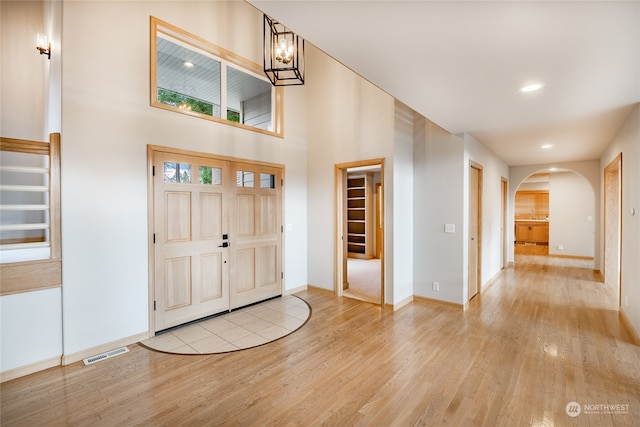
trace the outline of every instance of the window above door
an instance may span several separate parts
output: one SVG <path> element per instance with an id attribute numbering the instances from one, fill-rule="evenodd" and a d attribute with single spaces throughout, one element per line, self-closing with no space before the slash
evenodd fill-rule
<path id="1" fill-rule="evenodd" d="M 274 87 L 262 73 L 262 67 L 192 34 L 151 16 L 151 90 L 150 97 L 152 106 L 271 135 L 282 137 L 283 88 Z"/>

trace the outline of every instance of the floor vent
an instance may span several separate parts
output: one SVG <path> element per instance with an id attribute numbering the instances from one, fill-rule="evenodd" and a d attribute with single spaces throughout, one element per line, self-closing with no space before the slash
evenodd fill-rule
<path id="1" fill-rule="evenodd" d="M 129 351 L 127 347 L 122 347 L 106 352 L 87 358 L 83 359 L 84 365 L 89 365 L 121 354 L 125 353 Z"/>

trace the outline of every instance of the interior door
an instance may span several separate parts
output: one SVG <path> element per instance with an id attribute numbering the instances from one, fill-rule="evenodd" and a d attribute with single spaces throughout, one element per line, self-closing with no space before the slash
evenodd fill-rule
<path id="1" fill-rule="evenodd" d="M 281 168 L 245 163 L 233 163 L 232 168 L 235 178 L 235 186 L 229 191 L 233 206 L 232 207 L 230 253 L 231 271 L 230 292 L 230 308 L 233 309 L 282 294 L 282 271 L 281 266 L 282 226 L 281 222 L 282 174 Z"/>
<path id="2" fill-rule="evenodd" d="M 469 169 L 469 231 L 468 260 L 469 264 L 468 277 L 468 294 L 470 299 L 478 293 L 478 239 L 479 235 L 478 231 L 479 223 L 478 219 L 479 207 L 479 169 L 472 166 Z"/>
<path id="3" fill-rule="evenodd" d="M 212 159 L 160 152 L 154 154 L 154 200 L 155 302 L 155 331 L 161 330 L 229 309 L 229 258 L 228 249 L 223 247 L 229 224 L 225 187 L 230 176 L 228 163 Z"/>
<path id="4" fill-rule="evenodd" d="M 501 222 L 500 220 L 501 228 L 501 269 L 505 268 L 507 264 L 507 211 L 508 189 L 508 183 L 506 179 L 502 177 L 501 182 Z"/>

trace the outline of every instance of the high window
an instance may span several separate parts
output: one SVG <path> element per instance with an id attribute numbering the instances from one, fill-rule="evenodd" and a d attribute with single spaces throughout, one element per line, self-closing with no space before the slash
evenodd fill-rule
<path id="1" fill-rule="evenodd" d="M 151 16 L 151 105 L 156 107 L 273 135 L 282 136 L 282 88 L 273 87 L 262 71 L 262 67 L 209 42 Z"/>

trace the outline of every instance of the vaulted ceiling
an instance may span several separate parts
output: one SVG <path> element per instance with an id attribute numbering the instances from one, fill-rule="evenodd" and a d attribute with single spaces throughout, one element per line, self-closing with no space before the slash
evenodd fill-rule
<path id="1" fill-rule="evenodd" d="M 628 1 L 302 1 L 298 0 L 278 1 L 248 0 L 251 4 L 288 26 L 311 43 L 427 118 L 454 134 L 468 132 L 511 165 L 537 164 L 598 159 L 640 98 L 640 1 Z M 528 93 L 519 92 L 520 87 L 535 82 L 544 83 L 542 89 Z M 541 149 L 545 144 L 554 146 L 549 149 Z"/>

